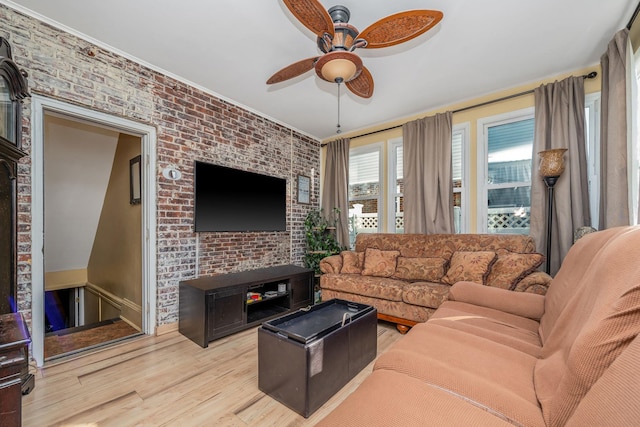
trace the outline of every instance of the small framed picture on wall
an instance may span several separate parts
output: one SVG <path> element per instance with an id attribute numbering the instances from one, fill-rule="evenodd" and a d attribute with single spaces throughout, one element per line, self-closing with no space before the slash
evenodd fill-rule
<path id="1" fill-rule="evenodd" d="M 310 204 L 310 177 L 302 175 L 297 175 L 297 199 L 298 203 L 303 204 Z"/>
<path id="2" fill-rule="evenodd" d="M 130 160 L 130 204 L 134 205 L 141 203 L 141 156 L 139 155 Z"/>

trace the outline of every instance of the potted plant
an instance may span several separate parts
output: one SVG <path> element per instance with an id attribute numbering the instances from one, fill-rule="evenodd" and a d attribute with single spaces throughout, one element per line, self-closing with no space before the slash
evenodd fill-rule
<path id="1" fill-rule="evenodd" d="M 323 209 L 315 209 L 309 212 L 305 220 L 305 234 L 307 250 L 304 257 L 304 262 L 306 267 L 314 270 L 315 274 L 315 278 L 314 289 L 316 302 L 320 301 L 319 288 L 319 278 L 321 273 L 319 265 L 321 260 L 328 256 L 340 253 L 343 248 L 339 245 L 336 235 L 336 226 L 338 221 L 340 210 L 334 207 L 331 217 L 327 218 L 324 213 Z"/>

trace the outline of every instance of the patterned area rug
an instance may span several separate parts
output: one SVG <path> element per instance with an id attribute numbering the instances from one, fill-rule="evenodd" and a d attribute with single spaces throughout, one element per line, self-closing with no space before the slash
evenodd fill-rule
<path id="1" fill-rule="evenodd" d="M 65 329 L 46 334 L 44 344 L 44 353 L 45 359 L 66 355 L 88 349 L 142 333 L 127 323 L 119 319 L 105 321 L 97 324 Z"/>

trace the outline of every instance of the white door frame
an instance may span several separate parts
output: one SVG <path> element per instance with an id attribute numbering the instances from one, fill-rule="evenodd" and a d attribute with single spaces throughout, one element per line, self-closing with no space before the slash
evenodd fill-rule
<path id="1" fill-rule="evenodd" d="M 95 111 L 34 94 L 31 98 L 31 167 L 31 215 L 31 252 L 32 262 L 31 266 L 32 324 L 32 353 L 38 367 L 43 366 L 44 362 L 44 188 L 44 111 L 57 113 L 99 126 L 116 129 L 120 132 L 140 137 L 142 141 L 142 178 L 143 182 L 142 205 L 142 287 L 142 304 L 143 308 L 142 325 L 143 333 L 154 334 L 156 326 L 156 186 L 155 178 L 156 162 L 156 131 L 154 127 L 119 117 Z"/>

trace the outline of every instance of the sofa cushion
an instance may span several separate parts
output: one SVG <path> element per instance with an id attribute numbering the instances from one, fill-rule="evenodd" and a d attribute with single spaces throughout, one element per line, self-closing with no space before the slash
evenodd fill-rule
<path id="1" fill-rule="evenodd" d="M 346 251 L 342 251 L 341 254 L 343 262 L 341 267 L 340 273 L 347 274 L 361 274 L 364 264 L 364 252 Z"/>
<path id="2" fill-rule="evenodd" d="M 613 228 L 596 233 L 589 234 L 578 240 L 567 254 L 560 269 L 552 281 L 553 286 L 549 286 L 549 290 L 545 296 L 545 311 L 540 323 L 539 333 L 544 344 L 548 337 L 553 331 L 569 303 L 573 300 L 576 293 L 576 284 L 585 282 L 589 275 L 589 265 L 593 264 L 608 241 L 618 235 L 627 232 L 624 228 Z"/>
<path id="3" fill-rule="evenodd" d="M 381 370 L 389 370 L 405 374 L 431 385 L 445 389 L 479 405 L 495 414 L 500 414 L 515 425 L 544 425 L 535 392 L 533 381 L 533 372 L 537 358 L 519 350 L 468 332 L 438 325 L 429 321 L 414 326 L 403 339 L 398 340 L 392 347 L 377 358 L 374 364 L 374 372 Z"/>
<path id="4" fill-rule="evenodd" d="M 574 288 L 572 293 L 566 292 L 567 298 L 553 325 L 546 324 L 547 328 L 542 352 L 534 373 L 536 391 L 547 425 L 564 425 L 576 409 L 580 402 L 611 364 L 640 332 L 640 264 L 636 258 L 640 250 L 640 227 L 621 227 L 590 234 L 580 239 L 575 246 L 577 251 L 570 250 L 557 276 L 568 283 L 571 272 L 576 277 L 573 282 Z M 600 249 L 590 257 L 582 249 L 583 243 L 588 246 L 596 246 Z M 555 310 L 560 307 L 550 307 L 547 303 L 558 302 L 546 297 L 545 306 Z M 543 315 L 541 329 L 546 316 L 556 314 L 552 311 Z M 555 278 L 550 289 L 556 285 Z M 559 286 L 565 285 L 561 280 Z M 576 258 L 576 254 L 584 255 Z"/>
<path id="5" fill-rule="evenodd" d="M 364 233 L 360 233 L 356 236 L 355 251 L 363 251 L 367 248 L 374 248 L 382 250 L 399 250 L 402 256 L 409 257 L 441 257 L 449 259 L 455 251 L 494 251 L 501 248 L 507 249 L 513 252 L 521 253 L 536 252 L 536 245 L 534 239 L 530 236 L 515 234 L 431 234 L 427 235 L 423 234 Z"/>
<path id="6" fill-rule="evenodd" d="M 403 295 L 403 301 L 409 304 L 428 307 L 437 308 L 446 300 L 449 293 L 450 286 L 436 283 L 416 282 L 404 285 Z"/>
<path id="7" fill-rule="evenodd" d="M 447 273 L 442 279 L 442 282 L 452 285 L 459 281 L 470 281 L 485 285 L 485 279 L 489 272 L 492 265 L 495 261 L 496 255 L 494 251 L 458 251 L 453 253 Z"/>
<path id="8" fill-rule="evenodd" d="M 497 257 L 486 279 L 487 285 L 504 289 L 513 290 L 518 282 L 523 278 L 538 268 L 544 262 L 545 258 L 542 254 L 536 253 L 516 253 L 503 249 L 496 250 Z"/>
<path id="9" fill-rule="evenodd" d="M 328 289 L 353 294 L 369 296 L 374 298 L 385 299 L 392 301 L 402 301 L 402 294 L 403 288 L 406 282 L 389 278 L 372 276 L 367 276 L 352 274 L 326 274 L 321 276 L 321 283 L 323 290 Z"/>
<path id="10" fill-rule="evenodd" d="M 515 349 L 536 357 L 540 355 L 542 347 L 537 331 L 539 324 L 534 320 L 525 318 L 512 314 L 489 308 L 461 302 L 449 300 L 443 303 L 429 319 L 429 323 L 463 331 Z M 492 289 L 487 287 L 483 289 Z"/>
<path id="11" fill-rule="evenodd" d="M 365 252 L 364 267 L 361 275 L 383 277 L 391 277 L 394 273 L 396 269 L 397 261 L 400 252 L 395 250 L 389 251 L 384 251 L 377 249 L 367 248 Z"/>
<path id="12" fill-rule="evenodd" d="M 408 304 L 402 301 L 394 301 L 387 299 L 379 298 L 375 298 L 365 295 L 359 295 L 326 288 L 323 288 L 322 293 L 323 300 L 327 301 L 331 299 L 336 298 L 373 306 L 377 309 L 379 315 L 389 316 L 416 322 L 426 322 L 436 310 L 435 308 L 414 305 Z M 369 278 L 376 279 L 376 278 L 369 276 Z"/>
<path id="13" fill-rule="evenodd" d="M 377 370 L 370 374 L 354 392 L 348 395 L 340 405 L 315 426 L 320 427 L 395 427 L 418 426 L 440 426 L 513 427 L 513 423 L 497 414 L 489 411 L 484 406 L 463 398 L 448 390 L 392 370 Z"/>
<path id="14" fill-rule="evenodd" d="M 413 258 L 403 257 L 401 256 L 397 258 L 397 265 L 396 270 L 393 276 L 395 278 L 412 281 L 417 280 L 431 282 L 439 282 L 445 272 L 447 261 L 446 259 L 439 257 Z"/>
<path id="15" fill-rule="evenodd" d="M 627 348 L 611 365 L 607 370 L 593 386 L 581 401 L 573 415 L 568 421 L 566 427 L 601 426 L 627 426 L 640 419 L 640 336 L 637 336 Z"/>
<path id="16" fill-rule="evenodd" d="M 458 282 L 451 287 L 449 297 L 450 300 L 468 303 L 478 307 L 485 307 L 514 315 L 539 321 L 544 313 L 544 296 L 531 293 L 515 292 L 497 288 L 480 285 L 474 282 Z"/>

